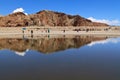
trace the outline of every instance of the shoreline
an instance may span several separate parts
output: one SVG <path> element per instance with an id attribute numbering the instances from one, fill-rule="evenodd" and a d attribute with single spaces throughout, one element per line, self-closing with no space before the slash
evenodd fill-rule
<path id="1" fill-rule="evenodd" d="M 57 27 L 59 28 L 55 27 L 1 27 L 0 30 L 0 36 L 7 35 L 113 35 L 120 36 L 120 27 Z"/>
<path id="2" fill-rule="evenodd" d="M 45 35 L 33 35 L 35 36 L 27 35 L 0 35 L 0 39 L 8 39 L 6 38 L 11 39 L 11 38 L 20 39 L 26 39 L 24 40 L 29 39 L 40 39 L 44 38 L 48 39 L 53 38 L 73 38 L 86 37 L 102 37 L 111 38 L 115 38 L 120 37 L 120 35 L 72 35 L 68 34 L 64 35 L 54 35 L 56 34 L 52 35 L 47 35 L 43 34 Z"/>

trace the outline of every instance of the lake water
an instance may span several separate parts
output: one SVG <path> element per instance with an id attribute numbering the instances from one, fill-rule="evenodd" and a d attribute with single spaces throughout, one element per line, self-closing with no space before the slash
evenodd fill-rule
<path id="1" fill-rule="evenodd" d="M 74 36 L 70 37 L 66 36 L 58 37 L 48 35 L 47 37 L 45 36 L 41 38 L 42 37 L 35 37 L 29 38 L 31 37 L 17 38 L 0 38 L 0 80 L 120 80 L 120 39 L 119 37 L 103 36 Z"/>

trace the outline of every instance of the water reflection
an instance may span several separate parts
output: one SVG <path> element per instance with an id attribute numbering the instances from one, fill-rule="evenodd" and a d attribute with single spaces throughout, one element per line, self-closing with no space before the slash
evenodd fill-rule
<path id="1" fill-rule="evenodd" d="M 99 44 L 103 44 L 114 43 L 115 44 L 120 43 L 120 38 L 111 38 L 109 39 L 97 41 L 94 41 L 87 45 L 89 46 L 93 46 Z"/>
<path id="2" fill-rule="evenodd" d="M 67 38 L 64 34 L 62 37 L 51 37 L 51 39 L 49 34 L 49 37 L 42 37 L 28 38 L 30 37 L 26 38 L 25 37 L 23 38 L 1 38 L 0 41 L 0 49 L 8 49 L 14 51 L 16 55 L 17 54 L 21 56 L 24 56 L 26 53 L 27 52 L 30 50 L 35 50 L 37 51 L 45 54 L 46 53 L 51 53 L 61 51 L 72 48 L 79 48 L 83 46 L 88 44 L 88 46 L 92 46 L 96 44 L 100 44 L 100 43 L 102 44 L 110 42 L 116 42 L 120 41 L 118 38 L 118 40 L 114 39 L 107 39 L 110 37 L 102 36 L 67 36 Z"/>
<path id="3" fill-rule="evenodd" d="M 119 55 L 120 49 L 119 50 L 120 44 L 117 43 L 119 42 L 120 38 L 116 38 L 115 36 L 68 36 L 64 35 L 66 36 L 54 36 L 56 37 L 49 36 L 49 39 L 47 35 L 43 37 L 39 36 L 38 37 L 33 36 L 33 38 L 24 36 L 24 39 L 20 38 L 1 38 L 0 41 L 0 69 L 0 80 L 120 80 L 120 75 L 119 77 L 120 71 L 120 63 L 119 65 L 120 59 L 120 53 Z M 97 45 L 95 44 L 97 41 L 97 44 L 101 42 L 102 40 L 102 43 L 108 43 L 104 45 Z M 94 43 L 94 46 L 90 47 L 88 45 L 92 44 Z M 111 42 L 116 43 L 118 44 L 111 44 Z M 47 53 L 49 54 L 45 55 L 43 55 Z M 54 53 L 55 54 L 51 54 L 49 53 Z M 25 57 L 20 57 L 20 56 L 24 56 Z M 44 54 L 39 54 L 42 53 Z"/>
<path id="4" fill-rule="evenodd" d="M 24 52 L 19 52 L 15 51 L 15 55 L 16 54 L 20 56 L 25 56 L 25 54 L 30 50 L 28 49 Z"/>

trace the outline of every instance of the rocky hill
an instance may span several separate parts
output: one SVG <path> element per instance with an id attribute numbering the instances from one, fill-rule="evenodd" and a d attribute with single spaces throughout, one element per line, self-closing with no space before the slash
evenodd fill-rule
<path id="1" fill-rule="evenodd" d="M 64 13 L 55 12 L 51 11 L 44 10 L 39 12 L 38 12 L 35 14 L 25 15 L 24 13 L 20 12 L 15 13 L 7 15 L 8 16 L 0 17 L 0 27 L 15 27 L 22 26 L 20 27 L 25 26 L 108 26 L 107 24 L 101 23 L 93 22 L 90 20 L 84 18 L 78 15 L 68 15 Z"/>

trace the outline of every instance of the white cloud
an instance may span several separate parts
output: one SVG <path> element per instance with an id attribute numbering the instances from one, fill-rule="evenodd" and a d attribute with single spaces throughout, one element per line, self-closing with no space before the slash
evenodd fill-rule
<path id="1" fill-rule="evenodd" d="M 120 43 L 120 38 L 112 39 L 113 38 L 109 39 L 98 41 L 91 42 L 91 43 L 87 45 L 91 47 L 94 45 L 101 44 L 114 43 L 115 44 L 116 43 Z"/>
<path id="2" fill-rule="evenodd" d="M 18 8 L 16 9 L 11 13 L 22 12 L 26 15 L 29 15 L 23 11 L 26 11 L 22 8 Z"/>
<path id="3" fill-rule="evenodd" d="M 24 9 L 22 8 L 18 8 L 14 10 L 13 13 L 20 12 L 24 12 Z"/>
<path id="4" fill-rule="evenodd" d="M 28 15 L 28 13 L 23 13 L 26 15 Z"/>
<path id="5" fill-rule="evenodd" d="M 92 17 L 88 17 L 90 18 L 86 18 L 94 22 L 98 22 L 105 23 L 109 25 L 120 25 L 120 21 L 118 20 L 112 20 L 100 19 L 96 19 Z"/>

